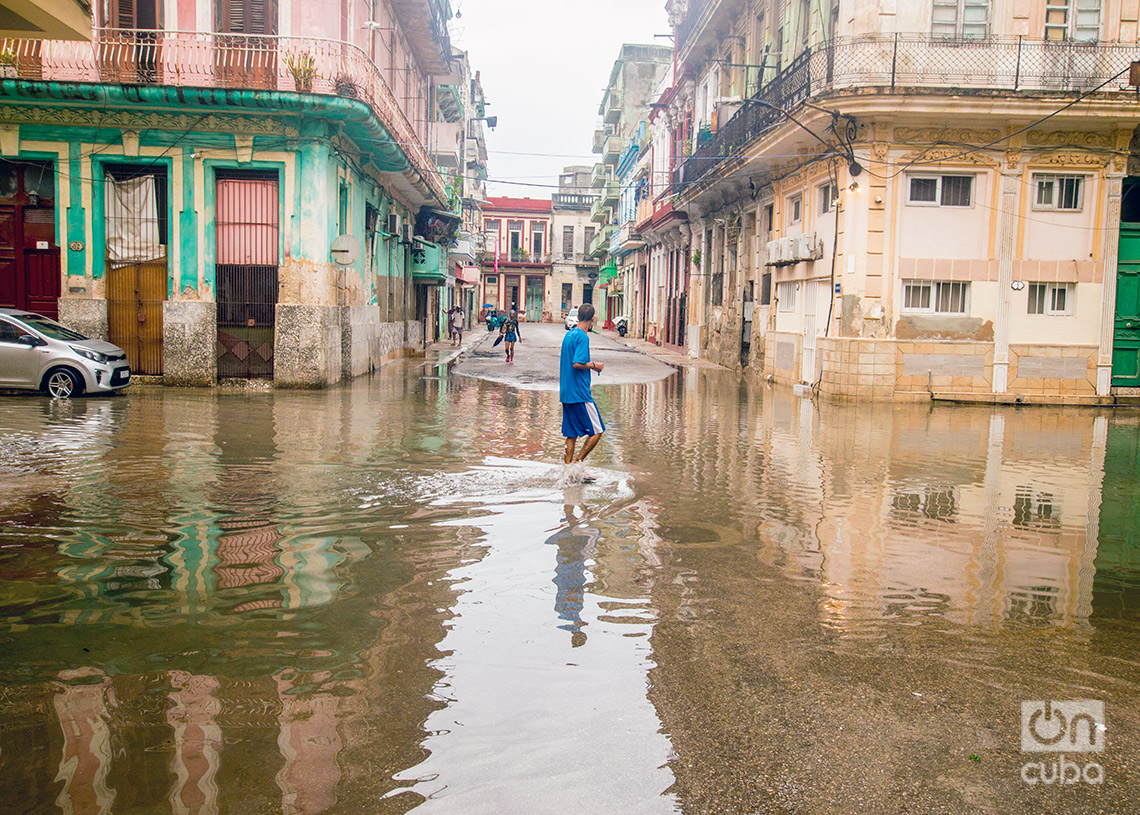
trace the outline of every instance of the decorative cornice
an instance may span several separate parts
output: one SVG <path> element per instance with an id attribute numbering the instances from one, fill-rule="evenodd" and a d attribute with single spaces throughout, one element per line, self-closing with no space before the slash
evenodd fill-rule
<path id="1" fill-rule="evenodd" d="M 1001 131 L 996 129 L 938 128 L 923 128 L 899 127 L 894 129 L 894 141 L 909 144 L 938 144 L 943 143 L 966 144 L 987 144 L 999 140 L 1003 135 Z"/>
<path id="2" fill-rule="evenodd" d="M 995 168 L 999 166 L 999 162 L 977 153 L 964 151 L 962 148 L 947 146 L 908 153 L 901 157 L 901 163 L 916 162 L 921 162 L 921 166 L 927 166 L 943 164 L 965 164 Z"/>
<path id="3" fill-rule="evenodd" d="M 66 107 L 0 104 L 0 123 L 87 127 L 114 127 L 137 131 L 145 129 L 169 131 L 188 131 L 238 133 L 250 135 L 287 135 L 287 128 L 280 120 L 269 116 L 257 117 L 211 113 L 203 117 L 189 114 L 177 114 L 149 111 L 102 110 L 85 106 Z"/>
<path id="4" fill-rule="evenodd" d="M 1042 153 L 1034 156 L 1027 162 L 1031 167 L 1040 165 L 1070 167 L 1089 167 L 1102 168 L 1108 165 L 1111 157 L 1101 155 L 1097 155 L 1082 151 L 1054 151 L 1046 153 Z"/>
<path id="5" fill-rule="evenodd" d="M 1111 148 L 1113 144 L 1113 135 L 1109 133 L 1102 133 L 1082 131 L 1029 131 L 1026 135 L 1027 144 L 1031 146 L 1051 146 L 1090 147 Z"/>

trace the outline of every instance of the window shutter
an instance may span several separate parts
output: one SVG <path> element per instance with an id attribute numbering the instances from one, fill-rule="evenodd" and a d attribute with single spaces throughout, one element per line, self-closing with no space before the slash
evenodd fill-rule
<path id="1" fill-rule="evenodd" d="M 246 33 L 253 34 L 267 34 L 267 0 L 248 0 L 249 6 L 249 12 L 247 18 L 247 25 L 249 26 Z"/>
<path id="2" fill-rule="evenodd" d="M 137 24 L 135 0 L 112 0 L 112 12 L 110 16 L 111 22 L 115 27 L 122 29 L 133 29 L 137 28 Z"/>

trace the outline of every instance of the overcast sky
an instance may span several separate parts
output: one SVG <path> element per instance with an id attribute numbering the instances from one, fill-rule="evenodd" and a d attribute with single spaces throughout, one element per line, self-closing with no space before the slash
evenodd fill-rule
<path id="1" fill-rule="evenodd" d="M 561 167 L 572 164 L 592 164 L 601 158 L 591 153 L 592 139 L 598 120 L 597 112 L 614 63 L 623 42 L 671 45 L 671 40 L 652 35 L 670 33 L 664 8 L 666 0 L 571 0 L 565 3 L 548 0 L 452 0 L 453 9 L 459 16 L 451 21 L 453 44 L 469 52 L 472 69 L 480 72 L 488 105 L 487 114 L 500 117 L 497 129 L 488 133 L 489 179 L 556 186 Z M 551 187 L 493 183 L 488 184 L 488 195 L 550 197 Z"/>

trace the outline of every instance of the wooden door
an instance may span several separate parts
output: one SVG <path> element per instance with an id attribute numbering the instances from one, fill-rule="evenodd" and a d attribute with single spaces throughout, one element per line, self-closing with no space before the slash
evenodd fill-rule
<path id="1" fill-rule="evenodd" d="M 49 163 L 7 163 L 0 172 L 0 306 L 29 310 L 54 318 L 58 317 L 58 299 L 61 293 L 61 258 L 57 242 L 54 197 L 54 166 Z"/>
<path id="2" fill-rule="evenodd" d="M 25 309 L 54 318 L 58 317 L 58 299 L 61 293 L 61 261 L 59 248 L 56 243 L 55 207 L 53 202 L 41 200 L 37 205 L 29 205 L 22 208 L 23 236 L 22 256 L 25 286 Z"/>
<path id="3" fill-rule="evenodd" d="M 168 260 L 169 228 L 166 168 L 149 165 L 107 165 L 104 189 L 107 300 L 109 340 L 124 349 L 133 372 L 161 376 L 163 349 L 163 304 L 168 296 Z"/>
<path id="4" fill-rule="evenodd" d="M 1122 223 L 1120 229 L 1116 300 L 1114 323 L 1112 374 L 1112 385 L 1119 387 L 1140 387 L 1140 223 Z"/>

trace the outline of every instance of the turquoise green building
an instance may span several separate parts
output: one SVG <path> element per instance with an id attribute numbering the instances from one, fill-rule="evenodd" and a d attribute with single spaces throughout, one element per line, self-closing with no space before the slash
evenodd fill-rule
<path id="1" fill-rule="evenodd" d="M 391 3 L 377 2 L 375 26 L 389 25 L 396 61 L 409 66 L 397 81 L 357 43 L 275 35 L 286 24 L 295 29 L 303 4 L 269 4 L 266 20 L 223 20 L 217 31 L 96 28 L 93 42 L 6 40 L 0 48 L 0 304 L 49 313 L 77 329 L 124 347 L 136 373 L 160 376 L 168 384 L 209 385 L 226 378 L 271 378 L 276 386 L 319 387 L 378 368 L 385 360 L 423 349 L 426 327 L 434 332 L 440 289 L 448 285 L 447 246 L 457 225 L 444 182 L 427 150 L 436 75 L 447 76 L 452 52 L 447 33 L 447 2 L 397 3 L 423 7 L 422 18 L 398 17 Z M 169 3 L 166 18 L 178 16 L 180 3 Z"/>

